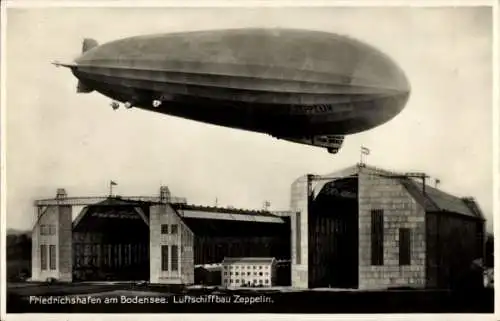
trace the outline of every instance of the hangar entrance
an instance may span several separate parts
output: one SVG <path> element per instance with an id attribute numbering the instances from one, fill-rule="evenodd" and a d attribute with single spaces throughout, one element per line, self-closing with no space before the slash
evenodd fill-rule
<path id="1" fill-rule="evenodd" d="M 110 198 L 106 201 L 84 208 L 73 229 L 73 280 L 78 281 L 116 281 L 149 280 L 150 276 L 149 257 L 149 228 L 148 224 L 149 206 L 144 206 L 144 204 L 128 202 Z"/>
<path id="2" fill-rule="evenodd" d="M 349 177 L 326 183 L 315 199 L 310 202 L 309 231 L 310 238 L 309 243 L 309 269 L 310 287 L 354 288 L 358 288 L 358 236 L 359 232 L 358 225 L 358 177 Z"/>

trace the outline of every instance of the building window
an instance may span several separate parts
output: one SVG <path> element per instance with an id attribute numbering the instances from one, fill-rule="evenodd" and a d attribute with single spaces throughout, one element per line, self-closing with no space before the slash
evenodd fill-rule
<path id="1" fill-rule="evenodd" d="M 169 249 L 168 245 L 162 245 L 161 248 L 161 267 L 162 271 L 168 271 L 168 267 L 169 259 L 168 260 Z"/>
<path id="2" fill-rule="evenodd" d="M 296 262 L 297 264 L 301 264 L 301 216 L 299 211 L 298 213 L 296 213 L 295 231 L 296 237 Z"/>
<path id="3" fill-rule="evenodd" d="M 50 224 L 48 225 L 40 225 L 40 235 L 55 235 L 56 233 L 55 229 L 56 231 L 55 225 Z"/>
<path id="4" fill-rule="evenodd" d="M 169 225 L 167 224 L 162 224 L 161 227 L 161 234 L 168 234 L 168 229 Z"/>
<path id="5" fill-rule="evenodd" d="M 251 274 L 251 272 L 247 272 L 247 275 L 250 276 Z"/>
<path id="6" fill-rule="evenodd" d="M 50 270 L 56 270 L 56 246 L 54 245 L 49 245 L 49 262 Z"/>
<path id="7" fill-rule="evenodd" d="M 171 256 L 172 271 L 178 271 L 178 261 L 179 263 L 178 256 L 178 246 L 176 245 L 172 245 L 171 250 Z"/>
<path id="8" fill-rule="evenodd" d="M 263 272 L 259 272 L 259 276 L 262 276 L 263 274 Z"/>
<path id="9" fill-rule="evenodd" d="M 178 225 L 176 224 L 172 224 L 171 227 L 171 234 L 176 235 L 178 232 Z"/>
<path id="10" fill-rule="evenodd" d="M 371 265 L 383 265 L 384 263 L 383 251 L 384 251 L 383 247 L 384 233 L 384 214 L 382 209 L 371 210 Z"/>
<path id="11" fill-rule="evenodd" d="M 399 265 L 410 265 L 411 263 L 411 230 L 407 228 L 400 228 L 399 233 Z"/>
<path id="12" fill-rule="evenodd" d="M 43 245 L 40 245 L 40 254 L 41 270 L 47 270 L 47 247 L 45 244 L 41 244 Z"/>
<path id="13" fill-rule="evenodd" d="M 235 272 L 235 275 L 238 276 L 239 276 L 239 272 Z"/>
<path id="14" fill-rule="evenodd" d="M 265 283 L 268 284 L 269 282 L 268 278 L 267 280 L 266 278 Z"/>

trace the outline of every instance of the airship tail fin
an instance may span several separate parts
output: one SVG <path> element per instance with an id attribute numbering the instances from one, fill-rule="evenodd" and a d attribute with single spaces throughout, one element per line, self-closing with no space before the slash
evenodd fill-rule
<path id="1" fill-rule="evenodd" d="M 99 45 L 97 41 L 93 39 L 89 38 L 85 38 L 83 41 L 82 46 L 82 53 L 84 53 Z M 77 84 L 77 93 L 89 93 L 93 91 L 94 89 L 89 86 L 80 80 L 79 80 Z"/>
<path id="2" fill-rule="evenodd" d="M 95 40 L 90 38 L 86 38 L 83 40 L 82 49 L 82 53 L 84 53 L 89 50 L 93 48 L 98 46 L 98 42 Z"/>

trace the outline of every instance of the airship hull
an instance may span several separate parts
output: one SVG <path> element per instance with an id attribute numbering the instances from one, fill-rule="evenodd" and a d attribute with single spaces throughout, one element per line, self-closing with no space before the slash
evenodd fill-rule
<path id="1" fill-rule="evenodd" d="M 280 29 L 233 29 L 133 37 L 112 42 L 86 50 L 71 68 L 83 87 L 97 91 L 113 99 L 123 102 L 128 102 L 136 107 L 222 126 L 267 133 L 280 138 L 297 138 L 318 135 L 346 135 L 368 130 L 389 121 L 403 109 L 409 96 L 410 90 L 408 82 L 402 70 L 386 56 L 374 48 L 355 40 L 329 33 L 311 31 Z M 161 101 L 161 105 L 153 108 L 152 101 Z"/>

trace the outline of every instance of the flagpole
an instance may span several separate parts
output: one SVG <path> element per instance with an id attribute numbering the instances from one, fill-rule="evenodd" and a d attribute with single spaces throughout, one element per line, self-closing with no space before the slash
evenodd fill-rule
<path id="1" fill-rule="evenodd" d="M 361 146 L 360 151 L 360 166 L 364 166 L 365 165 L 364 162 L 366 159 L 367 158 L 362 156 L 364 155 L 369 155 L 370 150 L 366 147 L 365 146 Z"/>
<path id="2" fill-rule="evenodd" d="M 118 184 L 115 184 L 117 183 L 112 180 L 110 180 L 109 185 L 109 196 L 112 197 L 113 195 L 113 186 Z"/>

